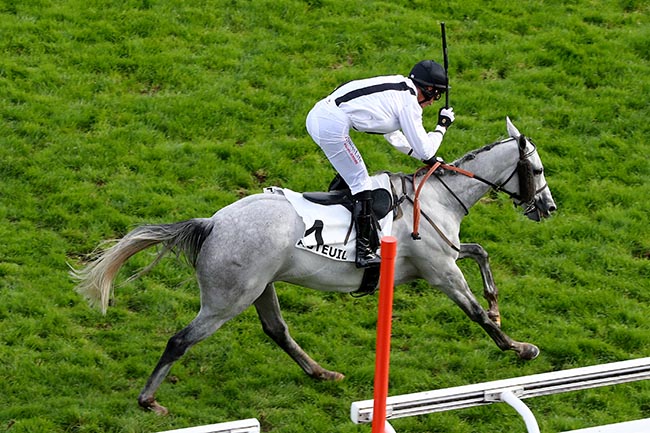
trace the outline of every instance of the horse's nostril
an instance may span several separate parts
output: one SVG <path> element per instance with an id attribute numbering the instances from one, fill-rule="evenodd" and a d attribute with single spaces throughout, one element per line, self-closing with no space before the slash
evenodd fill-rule
<path id="1" fill-rule="evenodd" d="M 554 206 L 550 206 L 548 210 L 549 210 L 549 213 L 555 212 L 557 209 L 557 207 L 553 205 Z"/>

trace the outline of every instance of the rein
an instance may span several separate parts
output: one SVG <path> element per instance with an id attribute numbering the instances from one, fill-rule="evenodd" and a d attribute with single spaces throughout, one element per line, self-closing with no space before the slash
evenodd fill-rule
<path id="1" fill-rule="evenodd" d="M 497 192 L 504 192 L 512 199 L 528 205 L 528 209 L 534 205 L 534 194 L 530 201 L 525 201 L 521 194 L 511 192 L 503 188 L 514 176 L 518 171 L 518 166 L 501 185 L 496 184 L 472 172 L 446 163 L 437 162 L 432 166 L 430 166 L 419 184 L 417 184 L 417 174 L 426 168 L 424 167 L 418 170 L 412 176 L 413 188 L 415 192 L 414 198 L 412 199 L 406 195 L 407 199 L 412 202 L 414 208 L 413 217 L 413 230 L 410 236 L 415 240 L 420 240 L 419 229 L 420 214 L 427 220 L 446 243 L 455 250 L 460 252 L 460 249 L 447 238 L 442 231 L 429 216 L 421 210 L 419 198 L 422 189 L 428 179 L 440 168 L 447 170 L 453 171 L 470 178 L 475 179 L 488 185 Z M 446 184 L 437 174 L 436 177 L 465 210 L 466 216 L 469 212 L 467 206 L 460 199 Z M 528 162 L 527 159 L 536 149 L 533 143 L 533 150 L 526 154 L 520 151 L 520 163 L 524 161 Z M 535 191 L 535 195 L 548 186 L 544 185 L 539 190 Z"/>
<path id="2" fill-rule="evenodd" d="M 413 176 L 413 186 L 415 193 L 413 201 L 413 205 L 414 209 L 413 214 L 414 220 L 413 225 L 414 229 L 411 235 L 414 240 L 418 240 L 422 238 L 419 235 L 418 229 L 419 225 L 419 219 L 421 212 L 419 197 L 422 189 L 428 179 L 442 164 L 441 162 L 437 162 L 432 166 L 431 166 L 418 186 L 416 183 L 417 173 L 421 170 L 418 170 Z"/>
<path id="3" fill-rule="evenodd" d="M 453 249 L 460 253 L 460 249 L 450 240 L 446 236 L 442 231 L 428 215 L 421 210 L 419 198 L 422 188 L 431 175 L 440 167 L 460 173 L 471 178 L 478 178 L 475 174 L 460 168 L 440 162 L 437 162 L 429 168 L 419 185 L 416 184 L 417 174 L 423 169 L 420 169 L 412 176 L 413 186 L 415 193 L 414 198 L 410 200 L 410 197 L 406 196 L 412 203 L 414 208 L 413 215 L 414 220 L 413 225 L 413 231 L 411 234 L 412 240 L 420 240 L 419 229 L 419 225 L 420 213 L 427 220 L 446 243 Z M 467 215 L 468 209 L 450 188 L 443 182 L 441 183 L 448 189 L 465 210 Z"/>
<path id="4" fill-rule="evenodd" d="M 421 210 L 419 202 L 419 197 L 421 190 L 429 177 L 440 167 L 452 167 L 457 169 L 461 172 L 466 172 L 470 177 L 474 176 L 471 173 L 453 166 L 437 162 L 432 166 L 430 167 L 425 175 L 423 180 L 420 184 L 416 186 L 416 181 L 417 173 L 423 169 L 419 169 L 412 177 L 412 179 L 415 195 L 413 199 L 406 193 L 406 176 L 401 176 L 402 186 L 402 196 L 396 201 L 396 207 L 398 207 L 405 199 L 411 202 L 414 208 L 413 217 L 414 215 L 414 229 L 411 235 L 414 240 L 418 240 L 421 239 L 418 230 L 420 213 L 427 220 L 440 236 L 451 248 L 460 253 L 460 248 L 453 243 L 426 213 Z M 460 201 L 452 192 L 453 195 Z"/>

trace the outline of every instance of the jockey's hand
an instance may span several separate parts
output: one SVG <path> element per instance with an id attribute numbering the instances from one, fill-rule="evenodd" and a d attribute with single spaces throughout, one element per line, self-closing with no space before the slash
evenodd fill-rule
<path id="1" fill-rule="evenodd" d="M 455 118 L 453 107 L 444 108 L 444 107 L 439 110 L 438 119 L 438 125 L 447 128 L 454 122 Z"/>
<path id="2" fill-rule="evenodd" d="M 441 158 L 437 156 L 433 156 L 433 157 L 423 161 L 426 165 L 430 166 L 434 166 L 436 163 L 445 164 L 445 161 Z"/>

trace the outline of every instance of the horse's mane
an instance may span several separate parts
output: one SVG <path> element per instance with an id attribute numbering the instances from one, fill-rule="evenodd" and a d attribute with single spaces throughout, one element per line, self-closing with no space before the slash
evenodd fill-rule
<path id="1" fill-rule="evenodd" d="M 466 154 L 452 163 L 454 165 L 459 167 L 463 164 L 468 161 L 475 159 L 479 153 L 485 152 L 490 150 L 496 146 L 503 143 L 509 139 L 505 139 L 503 140 L 499 140 L 490 144 L 486 145 L 479 149 L 471 151 Z"/>
<path id="2" fill-rule="evenodd" d="M 478 154 L 489 151 L 498 145 L 507 142 L 513 138 L 505 138 L 486 145 L 478 149 L 473 150 L 451 163 L 454 166 L 461 168 L 463 164 L 476 158 Z M 412 179 L 414 175 L 417 178 L 426 175 L 427 171 L 424 167 L 411 174 L 395 173 L 387 171 L 383 171 L 376 174 L 385 173 L 392 175 L 404 176 L 407 178 Z M 441 170 L 436 172 L 436 176 L 454 176 L 459 174 L 458 172 L 451 170 Z"/>
<path id="3" fill-rule="evenodd" d="M 451 163 L 453 165 L 457 167 L 461 168 L 463 164 L 476 158 L 478 154 L 489 151 L 496 146 L 505 142 L 510 139 L 502 139 L 504 140 L 499 140 L 475 150 L 469 152 L 460 158 Z M 441 170 L 435 174 L 438 176 L 454 176 L 459 174 L 458 172 L 451 170 Z M 417 177 L 424 176 L 427 171 L 423 169 L 420 169 L 413 174 L 406 176 L 410 178 L 413 176 Z"/>

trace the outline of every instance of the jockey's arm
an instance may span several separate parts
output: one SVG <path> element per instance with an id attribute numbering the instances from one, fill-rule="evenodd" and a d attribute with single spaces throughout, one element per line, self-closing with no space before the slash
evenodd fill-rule
<path id="1" fill-rule="evenodd" d="M 418 152 L 411 146 L 408 140 L 402 131 L 398 130 L 390 133 L 384 134 L 384 138 L 399 151 L 405 154 L 421 160 L 426 160 L 434 156 L 441 145 L 446 130 L 447 129 L 441 126 L 437 126 L 435 130 L 427 133 L 427 143 L 426 147 L 427 147 L 434 152 Z"/>
<path id="2" fill-rule="evenodd" d="M 422 116 L 423 111 L 421 106 L 415 102 L 410 100 L 404 104 L 402 109 L 399 113 L 399 121 L 401 129 L 400 135 L 395 133 L 388 134 L 387 140 L 393 145 L 398 144 L 397 148 L 403 152 L 423 161 L 429 160 L 435 156 L 441 144 L 447 129 L 438 122 L 434 130 L 429 132 L 424 129 Z M 404 149 L 407 144 L 410 149 L 405 152 Z"/>
<path id="3" fill-rule="evenodd" d="M 400 130 L 398 130 L 390 133 L 384 134 L 384 138 L 394 147 L 399 151 L 407 155 L 411 156 L 414 152 L 408 141 L 404 135 Z"/>

